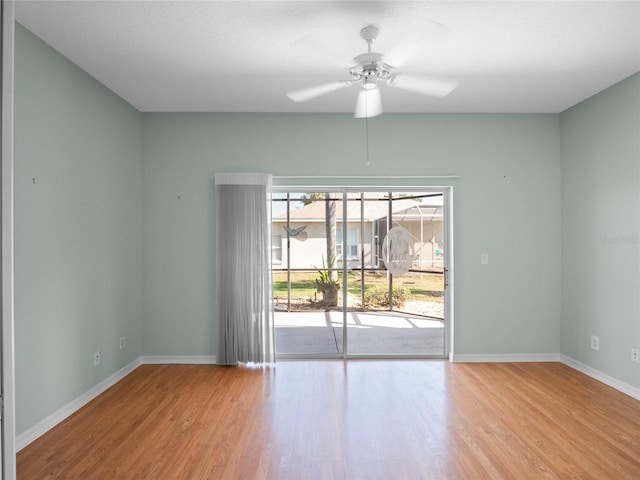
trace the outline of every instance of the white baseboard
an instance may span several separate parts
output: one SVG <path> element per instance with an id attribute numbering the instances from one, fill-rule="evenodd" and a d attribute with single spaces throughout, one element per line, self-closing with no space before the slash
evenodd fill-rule
<path id="1" fill-rule="evenodd" d="M 584 364 L 570 357 L 564 355 L 560 355 L 560 362 L 574 369 L 611 387 L 640 401 L 640 388 L 635 387 L 610 376 L 598 370 Z"/>
<path id="2" fill-rule="evenodd" d="M 556 353 L 542 353 L 540 354 L 450 354 L 450 361 L 457 363 L 506 363 L 529 362 L 557 362 L 561 361 L 561 355 Z"/>
<path id="3" fill-rule="evenodd" d="M 216 356 L 142 356 L 140 359 L 142 364 L 182 364 L 203 365 L 216 364 Z"/>
<path id="4" fill-rule="evenodd" d="M 19 451 L 31 443 L 59 423 L 74 413 L 102 393 L 125 377 L 142 364 L 139 357 L 137 359 L 119 370 L 72 401 L 35 425 L 16 437 L 16 451 Z"/>

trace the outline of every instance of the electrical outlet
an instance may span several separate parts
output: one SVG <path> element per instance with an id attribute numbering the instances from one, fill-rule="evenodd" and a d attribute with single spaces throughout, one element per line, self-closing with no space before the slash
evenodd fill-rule
<path id="1" fill-rule="evenodd" d="M 591 349 L 598 351 L 599 351 L 599 337 L 595 335 L 591 335 L 591 344 L 590 342 Z"/>
<path id="2" fill-rule="evenodd" d="M 125 349 L 126 344 L 125 340 L 125 336 L 121 336 L 119 340 L 119 349 L 121 350 Z"/>
<path id="3" fill-rule="evenodd" d="M 93 357 L 93 361 L 94 367 L 100 365 L 101 359 L 101 354 L 99 351 L 95 351 Z"/>
<path id="4" fill-rule="evenodd" d="M 640 349 L 634 348 L 632 348 L 631 351 L 631 358 L 632 362 L 639 364 L 640 364 Z"/>
<path id="5" fill-rule="evenodd" d="M 481 264 L 483 265 L 485 265 L 489 264 L 489 257 L 488 253 L 481 253 Z"/>

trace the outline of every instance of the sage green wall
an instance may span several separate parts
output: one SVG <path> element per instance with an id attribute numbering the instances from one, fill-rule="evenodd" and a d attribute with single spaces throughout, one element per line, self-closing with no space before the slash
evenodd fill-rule
<path id="1" fill-rule="evenodd" d="M 17 433 L 22 433 L 141 355 L 141 114 L 19 25 L 16 25 L 15 62 L 15 315 Z M 92 357 L 95 350 L 102 351 L 102 364 L 94 369 Z M 125 335 L 127 344 L 125 350 L 119 351 L 119 337 Z"/>
<path id="2" fill-rule="evenodd" d="M 214 302 L 214 173 L 233 171 L 261 171 L 281 175 L 417 175 L 458 174 L 461 179 L 432 182 L 413 181 L 409 183 L 450 184 L 454 186 L 455 243 L 455 354 L 527 353 L 557 353 L 560 348 L 560 144 L 558 115 L 458 115 L 385 115 L 369 120 L 371 165 L 365 165 L 365 123 L 347 114 L 167 114 L 144 114 L 143 167 L 143 353 L 147 355 L 215 355 Z M 490 265 L 480 266 L 480 253 L 489 253 Z M 315 183 L 341 183 L 315 179 Z"/>
<path id="3" fill-rule="evenodd" d="M 630 362 L 631 347 L 640 348 L 640 74 L 636 74 L 561 114 L 562 158 L 562 320 L 561 349 L 564 354 L 636 387 L 640 387 L 640 365 Z M 590 334 L 600 336 L 600 351 L 590 350 Z"/>

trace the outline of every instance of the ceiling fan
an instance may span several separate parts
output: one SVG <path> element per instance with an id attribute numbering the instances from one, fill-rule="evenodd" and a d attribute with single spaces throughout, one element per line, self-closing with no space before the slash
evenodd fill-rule
<path id="1" fill-rule="evenodd" d="M 367 52 L 359 55 L 354 58 L 355 65 L 349 69 L 350 79 L 331 82 L 287 93 L 288 97 L 295 102 L 304 102 L 346 87 L 356 84 L 362 86 L 358 95 L 354 117 L 359 118 L 368 118 L 380 115 L 383 111 L 379 85 L 383 83 L 391 87 L 436 97 L 443 97 L 449 94 L 457 87 L 459 82 L 454 79 L 437 77 L 408 75 L 396 72 L 397 66 L 386 62 L 382 53 L 372 52 L 372 46 L 379 33 L 379 29 L 371 24 L 363 28 L 360 32 L 361 37 L 367 44 Z"/>

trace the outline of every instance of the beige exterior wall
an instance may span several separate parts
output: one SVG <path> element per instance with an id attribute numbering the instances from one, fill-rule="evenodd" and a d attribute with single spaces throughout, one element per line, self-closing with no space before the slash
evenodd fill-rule
<path id="1" fill-rule="evenodd" d="M 297 237 L 290 237 L 290 256 L 291 268 L 313 268 L 322 266 L 323 257 L 326 257 L 326 241 L 325 224 L 320 222 L 314 223 L 299 223 L 291 222 L 291 228 L 298 228 L 306 224 L 307 225 L 303 233 Z M 288 268 L 287 257 L 287 233 L 284 228 L 285 223 L 274 222 L 272 230 L 273 242 L 277 241 L 278 236 L 281 244 L 282 260 L 280 263 L 274 261 L 273 268 Z"/>
<path id="2" fill-rule="evenodd" d="M 304 232 L 300 236 L 290 238 L 290 256 L 291 268 L 310 269 L 321 268 L 326 254 L 326 231 L 324 222 L 291 222 L 290 228 L 298 228 L 306 224 Z M 414 268 L 431 269 L 441 269 L 443 264 L 442 247 L 443 243 L 442 232 L 442 221 L 422 221 L 422 235 L 420 221 L 404 221 L 396 223 L 407 229 L 415 239 L 414 248 L 415 257 Z M 369 222 L 364 222 L 364 229 L 360 233 L 360 222 L 349 222 L 347 229 L 358 229 L 358 238 L 364 248 L 364 264 L 365 268 L 385 267 L 382 262 L 376 266 L 376 245 L 372 250 L 373 234 L 373 224 Z M 287 233 L 284 228 L 285 222 L 273 222 L 272 234 L 274 243 L 273 248 L 274 252 L 281 251 L 281 261 L 274 261 L 273 268 L 278 269 L 288 269 L 287 258 Z M 348 268 L 360 268 L 360 258 L 349 258 Z M 342 263 L 340 259 L 334 267 L 342 269 Z M 338 222 L 336 229 L 342 229 L 342 223 Z M 383 236 L 377 240 L 383 242 Z M 421 234 L 423 243 L 421 248 Z"/>
<path id="3" fill-rule="evenodd" d="M 422 249 L 421 246 L 421 225 L 419 221 L 403 222 L 397 222 L 402 226 L 408 230 L 415 240 L 414 245 L 414 249 L 415 259 L 413 264 L 413 268 L 426 270 L 437 269 L 443 269 L 443 263 L 444 254 L 443 245 L 443 226 L 442 221 L 422 221 Z"/>
<path id="4" fill-rule="evenodd" d="M 326 257 L 326 232 L 325 223 L 317 223 L 291 222 L 290 228 L 298 228 L 306 224 L 307 225 L 303 233 L 297 237 L 290 237 L 290 256 L 291 268 L 308 268 L 313 269 L 322 267 L 323 261 Z M 284 228 L 285 223 L 274 222 L 272 228 L 273 248 L 275 252 L 279 247 L 283 257 L 280 262 L 274 261 L 273 268 L 288 268 L 286 251 L 287 243 L 287 233 Z M 366 269 L 372 267 L 372 254 L 371 250 L 372 232 L 372 223 L 365 223 L 363 233 L 357 233 L 364 249 L 364 260 Z M 356 268 L 360 266 L 360 258 L 349 258 L 348 268 Z M 360 230 L 360 222 L 349 222 L 347 229 L 355 228 Z M 342 268 L 341 258 L 335 267 Z M 343 224 L 339 221 L 336 228 L 341 229 Z"/>

